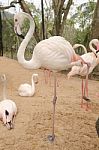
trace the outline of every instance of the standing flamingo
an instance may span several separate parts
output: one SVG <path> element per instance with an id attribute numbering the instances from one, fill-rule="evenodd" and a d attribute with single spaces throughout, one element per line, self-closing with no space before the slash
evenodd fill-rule
<path id="1" fill-rule="evenodd" d="M 68 78 L 77 74 L 81 76 L 86 76 L 86 74 L 90 74 L 93 70 L 99 63 L 99 54 L 92 46 L 93 43 L 97 48 L 97 46 L 99 42 L 99 41 L 98 39 L 94 39 L 90 41 L 89 46 L 92 51 L 93 52 L 91 52 L 84 54 L 81 56 L 83 60 L 90 63 L 90 66 L 88 71 L 87 68 L 86 64 L 83 64 L 83 66 L 73 66 L 71 70 L 68 74 L 68 76 L 67 74 Z M 81 107 L 83 107 L 84 103 L 83 104 L 83 99 L 87 101 L 86 110 L 88 110 L 88 103 L 90 100 L 88 97 L 88 75 L 85 83 L 85 87 L 84 88 L 83 78 L 82 79 L 82 96 Z M 85 94 L 85 89 L 86 91 L 87 97 Z"/>
<path id="2" fill-rule="evenodd" d="M 24 67 L 28 69 L 37 69 L 42 67 L 48 69 L 52 71 L 54 75 L 54 90 L 53 107 L 53 120 L 52 131 L 52 135 L 47 138 L 51 141 L 54 141 L 55 136 L 54 131 L 55 106 L 57 98 L 56 93 L 56 72 L 63 70 L 65 70 L 72 66 L 70 64 L 73 60 L 77 60 L 81 58 L 75 53 L 75 52 L 73 48 L 70 43 L 63 38 L 64 37 L 56 36 L 50 37 L 50 38 L 39 42 L 35 47 L 33 51 L 33 54 L 31 60 L 27 61 L 24 57 L 25 50 L 28 43 L 33 35 L 35 27 L 34 21 L 32 17 L 28 14 L 23 12 L 20 12 L 14 16 L 14 30 L 16 34 L 22 37 L 21 28 L 23 21 L 25 18 L 29 19 L 30 23 L 30 27 L 29 30 L 26 35 L 19 47 L 17 55 L 18 61 Z"/>

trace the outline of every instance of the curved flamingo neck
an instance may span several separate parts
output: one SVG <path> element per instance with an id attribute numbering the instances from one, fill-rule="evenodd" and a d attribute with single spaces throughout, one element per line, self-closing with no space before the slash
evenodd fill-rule
<path id="1" fill-rule="evenodd" d="M 31 38 L 33 33 L 34 33 L 34 25 L 35 27 L 34 22 L 33 23 L 29 17 L 30 22 L 30 26 L 29 30 L 26 35 L 24 40 L 22 41 L 18 50 L 17 56 L 18 58 L 19 63 L 25 62 L 27 60 L 24 59 L 24 55 L 26 47 L 27 46 L 29 41 L 30 41 Z M 32 26 L 33 26 L 33 27 L 32 28 Z"/>
<path id="2" fill-rule="evenodd" d="M 80 60 L 82 58 L 77 54 L 75 52 L 71 60 L 72 62 Z M 79 47 L 82 47 L 83 48 L 85 53 L 87 53 L 87 50 L 84 45 L 80 44 L 75 44 L 73 48 L 75 49 Z"/>
<path id="3" fill-rule="evenodd" d="M 72 47 L 75 49 L 79 47 L 82 47 L 85 53 L 87 53 L 87 50 L 85 46 L 81 44 L 76 44 Z"/>
<path id="4" fill-rule="evenodd" d="M 83 48 L 84 52 L 87 53 L 87 50 L 84 45 L 80 44 L 78 45 Z"/>
<path id="5" fill-rule="evenodd" d="M 96 50 L 93 48 L 92 44 L 94 44 L 93 41 L 94 40 L 90 41 L 89 46 L 89 47 L 94 54 L 96 54 Z"/>
<path id="6" fill-rule="evenodd" d="M 32 83 L 32 90 L 35 90 L 35 85 L 34 80 L 34 76 L 33 74 L 31 79 Z"/>
<path id="7" fill-rule="evenodd" d="M 18 60 L 18 62 L 24 66 L 26 68 L 31 69 L 35 69 L 39 68 L 39 66 L 36 60 L 37 59 L 32 56 L 31 60 L 27 61 L 28 60 L 25 60 L 24 56 L 25 50 L 29 42 L 33 35 L 35 27 L 34 21 L 32 17 L 27 14 L 26 13 L 26 18 L 29 19 L 30 23 L 30 27 L 29 30 L 26 35 L 24 40 L 22 41 L 18 50 L 17 56 Z"/>
<path id="8" fill-rule="evenodd" d="M 7 95 L 6 90 L 6 81 L 7 80 L 3 81 L 3 100 L 7 99 L 6 98 L 6 93 Z"/>

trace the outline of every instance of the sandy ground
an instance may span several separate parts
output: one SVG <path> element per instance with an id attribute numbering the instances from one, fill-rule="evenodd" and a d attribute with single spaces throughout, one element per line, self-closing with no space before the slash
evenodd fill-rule
<path id="1" fill-rule="evenodd" d="M 86 111 L 80 107 L 81 95 L 80 84 L 81 86 L 81 79 L 77 77 L 74 77 L 68 80 L 65 74 L 59 73 L 57 75 L 59 82 L 59 87 L 57 87 L 57 95 L 58 97 L 56 109 L 55 124 L 55 133 L 56 137 L 54 142 L 52 143 L 47 140 L 47 135 L 51 134 L 52 126 L 52 104 L 53 88 L 53 84 L 50 86 L 44 83 L 44 75 L 42 70 L 28 70 L 23 68 L 17 61 L 9 59 L 4 57 L 0 57 L 0 74 L 5 73 L 7 77 L 7 90 L 8 98 L 16 102 L 18 109 L 18 113 L 15 119 L 15 128 L 11 130 L 7 130 L 7 129 L 0 121 L 0 150 L 58 150 L 99 150 L 99 139 L 96 134 L 95 125 L 96 120 L 99 115 L 99 97 L 96 96 L 96 93 L 99 93 L 99 81 L 89 80 L 89 93 L 91 100 L 91 110 Z M 20 97 L 17 90 L 20 84 L 25 82 L 27 83 L 31 83 L 31 77 L 32 73 L 39 73 L 39 82 L 36 86 L 36 94 L 32 97 Z M 0 80 L 0 99 L 2 99 L 2 84 Z"/>

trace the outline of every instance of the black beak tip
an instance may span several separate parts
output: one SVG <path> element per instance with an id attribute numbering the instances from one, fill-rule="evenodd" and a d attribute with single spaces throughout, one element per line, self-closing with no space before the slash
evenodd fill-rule
<path id="1" fill-rule="evenodd" d="M 17 36 L 18 36 L 23 39 L 25 38 L 21 33 L 20 36 L 17 32 Z"/>

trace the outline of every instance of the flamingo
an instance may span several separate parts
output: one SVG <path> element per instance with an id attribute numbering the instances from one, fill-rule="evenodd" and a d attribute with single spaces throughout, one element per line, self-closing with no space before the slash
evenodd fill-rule
<path id="1" fill-rule="evenodd" d="M 29 61 L 25 60 L 24 55 L 26 47 L 28 43 L 33 35 L 35 27 L 34 21 L 32 17 L 28 14 L 24 12 L 20 12 L 14 15 L 14 30 L 16 34 L 22 37 L 23 37 L 21 30 L 22 24 L 24 19 L 27 18 L 30 22 L 30 26 L 29 30 L 21 43 L 18 50 L 17 55 L 18 62 L 24 67 L 28 69 L 35 69 L 42 68 L 42 67 L 52 71 L 54 76 L 54 88 L 53 107 L 53 111 L 52 130 L 52 135 L 49 135 L 48 138 L 50 141 L 54 141 L 55 137 L 54 129 L 55 113 L 55 109 L 57 97 L 56 92 L 56 72 L 58 72 L 62 70 L 65 70 L 71 67 L 72 65 L 69 64 L 74 60 L 78 60 L 81 59 L 75 52 L 73 48 L 70 43 L 60 36 L 54 36 L 44 40 L 40 41 L 34 48 L 32 57 Z"/>
<path id="2" fill-rule="evenodd" d="M 92 46 L 93 43 L 97 48 L 97 46 L 99 42 L 99 40 L 97 39 L 92 39 L 89 44 L 89 46 L 92 51 L 93 52 L 91 52 L 84 54 L 81 56 L 83 60 L 91 64 L 90 65 L 89 70 L 87 70 L 87 68 L 86 64 L 83 64 L 83 66 L 73 66 L 71 70 L 68 74 L 69 75 L 67 75 L 69 79 L 71 76 L 77 75 L 76 74 L 81 76 L 84 77 L 82 76 L 86 76 L 86 75 L 91 73 L 95 67 L 99 64 L 99 53 L 97 51 L 99 50 L 95 50 Z M 88 97 L 88 75 L 86 80 L 85 84 L 85 88 L 84 86 L 83 79 L 82 77 L 82 97 L 81 106 L 82 107 L 84 106 L 83 99 L 87 101 L 86 108 L 87 111 L 88 109 L 88 102 L 90 102 L 90 99 Z M 86 91 L 87 96 L 85 96 L 85 89 Z M 78 46 L 79 48 L 79 45 Z"/>
<path id="3" fill-rule="evenodd" d="M 26 83 L 20 85 L 18 89 L 18 92 L 20 96 L 33 96 L 35 93 L 35 83 L 39 82 L 38 81 L 38 74 L 32 74 L 31 80 L 32 84 L 31 85 Z"/>
<path id="4" fill-rule="evenodd" d="M 14 102 L 11 100 L 6 98 L 6 76 L 4 73 L 1 77 L 1 79 L 3 83 L 3 99 L 0 103 L 0 118 L 3 122 L 4 124 L 7 128 L 8 129 L 12 129 L 14 127 L 13 122 L 13 120 L 17 113 L 17 107 L 15 103 L 16 102 Z"/>

